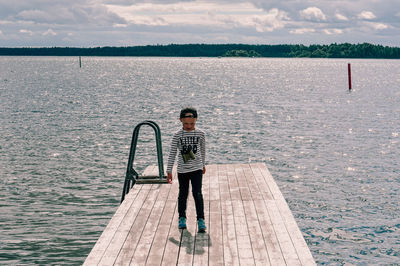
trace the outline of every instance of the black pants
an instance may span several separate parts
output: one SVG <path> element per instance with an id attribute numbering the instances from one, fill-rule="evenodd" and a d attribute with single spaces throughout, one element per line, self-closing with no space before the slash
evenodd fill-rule
<path id="1" fill-rule="evenodd" d="M 195 203 L 197 219 L 204 219 L 204 204 L 202 192 L 202 178 L 203 174 L 202 170 L 186 173 L 178 173 L 179 187 L 178 205 L 178 209 L 179 217 L 186 217 L 187 200 L 189 192 L 189 181 L 192 185 L 192 193 Z"/>

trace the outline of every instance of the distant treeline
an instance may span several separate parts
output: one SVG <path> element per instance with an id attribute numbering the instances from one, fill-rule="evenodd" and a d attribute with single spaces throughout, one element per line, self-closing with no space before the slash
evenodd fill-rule
<path id="1" fill-rule="evenodd" d="M 328 45 L 261 45 L 239 44 L 180 44 L 158 45 L 118 47 L 101 47 L 87 48 L 65 47 L 33 48 L 10 48 L 0 47 L 0 55 L 15 56 L 150 56 L 173 57 L 303 57 L 326 58 L 375 58 L 400 59 L 400 48 L 378 45 L 374 45 L 369 43 L 355 44 L 346 43 L 340 44 L 335 43 Z"/>

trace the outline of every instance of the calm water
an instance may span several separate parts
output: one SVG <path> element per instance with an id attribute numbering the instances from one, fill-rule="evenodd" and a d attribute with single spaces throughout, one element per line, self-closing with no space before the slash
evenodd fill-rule
<path id="1" fill-rule="evenodd" d="M 399 199 L 400 177 L 400 60 L 260 59 L 148 58 L 84 58 L 81 70 L 77 58 L 59 57 L 0 57 L 0 177 L 0 264 L 61 264 L 78 265 L 82 263 L 119 205 L 132 130 L 136 124 L 147 118 L 156 121 L 162 129 L 165 161 L 169 150 L 170 137 L 179 126 L 177 115 L 181 107 L 191 104 L 199 109 L 198 126 L 208 133 L 208 163 L 262 162 L 267 165 L 284 195 L 318 264 L 392 264 L 400 262 L 400 208 Z M 141 169 L 156 160 L 152 131 L 143 127 L 136 168 Z M 350 94 L 347 89 L 347 62 L 352 62 L 353 90 Z"/>

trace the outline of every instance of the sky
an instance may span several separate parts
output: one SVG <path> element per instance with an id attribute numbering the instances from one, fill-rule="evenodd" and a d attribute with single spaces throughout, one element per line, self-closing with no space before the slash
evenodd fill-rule
<path id="1" fill-rule="evenodd" d="M 369 43 L 400 47 L 400 0 L 269 0 L 207 0 L 185 0 L 181 1 L 169 0 L 0 0 L 0 47 L 80 47 L 123 46 L 201 43 L 219 44 L 234 43 L 257 44 L 298 44 L 363 43 Z"/>

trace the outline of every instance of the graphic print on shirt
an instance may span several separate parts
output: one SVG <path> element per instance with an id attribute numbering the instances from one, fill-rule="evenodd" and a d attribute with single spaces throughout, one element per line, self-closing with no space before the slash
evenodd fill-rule
<path id="1" fill-rule="evenodd" d="M 183 154 L 187 154 L 191 151 L 193 151 L 194 154 L 196 154 L 198 150 L 198 146 L 200 142 L 200 137 L 196 136 L 190 136 L 186 137 L 181 137 L 179 138 L 181 146 L 181 153 Z"/>

